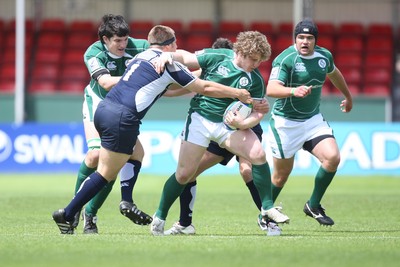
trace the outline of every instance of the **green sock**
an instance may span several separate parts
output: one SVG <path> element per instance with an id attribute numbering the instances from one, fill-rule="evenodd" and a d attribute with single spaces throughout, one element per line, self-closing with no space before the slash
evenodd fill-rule
<path id="1" fill-rule="evenodd" d="M 280 193 L 282 189 L 282 187 L 278 187 L 276 186 L 272 183 L 271 182 L 272 192 L 272 200 L 275 204 L 275 202 Z"/>
<path id="2" fill-rule="evenodd" d="M 260 195 L 261 202 L 262 204 L 262 209 L 267 210 L 273 207 L 272 195 L 271 184 L 271 176 L 270 169 L 267 161 L 266 163 L 265 163 L 261 165 L 252 165 L 252 170 L 253 180 L 256 187 Z"/>
<path id="3" fill-rule="evenodd" d="M 95 216 L 105 201 L 112 190 L 115 180 L 110 182 L 105 185 L 103 189 L 99 192 L 90 200 L 86 206 L 85 210 L 86 214 L 89 214 Z"/>
<path id="4" fill-rule="evenodd" d="M 184 189 L 186 185 L 183 185 L 179 183 L 176 179 L 175 172 L 174 174 L 170 176 L 168 180 L 165 183 L 162 193 L 160 201 L 158 210 L 156 212 L 156 216 L 161 219 L 165 220 L 168 214 L 168 212 L 170 208 L 174 202 L 180 195 Z"/>
<path id="5" fill-rule="evenodd" d="M 334 172 L 328 172 L 321 167 L 323 166 L 321 166 L 318 171 L 315 178 L 314 188 L 310 199 L 309 202 L 310 207 L 318 207 L 325 192 L 332 180 L 336 173 L 336 171 Z"/>
<path id="6" fill-rule="evenodd" d="M 77 193 L 81 185 L 86 178 L 96 170 L 96 168 L 90 168 L 86 166 L 85 161 L 83 161 L 80 166 L 79 170 L 75 187 L 75 194 Z"/>

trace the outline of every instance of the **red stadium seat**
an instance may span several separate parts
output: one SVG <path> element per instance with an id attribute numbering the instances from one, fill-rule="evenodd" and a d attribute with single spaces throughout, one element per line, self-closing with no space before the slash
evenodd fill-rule
<path id="1" fill-rule="evenodd" d="M 69 32 L 70 33 L 77 34 L 87 34 L 91 35 L 95 32 L 97 32 L 97 26 L 93 21 L 89 20 L 73 20 L 75 21 L 71 21 L 67 27 Z"/>
<path id="2" fill-rule="evenodd" d="M 84 51 L 77 49 L 70 49 L 66 51 L 63 56 L 63 64 L 70 65 L 70 64 L 79 65 L 84 65 Z"/>
<path id="3" fill-rule="evenodd" d="M 155 25 L 153 21 L 149 20 L 134 20 L 129 23 L 131 34 L 134 38 L 138 38 L 142 39 L 142 36 L 146 36 L 145 38 L 146 40 L 149 32 L 152 28 Z M 140 37 L 137 36 L 139 35 Z"/>
<path id="4" fill-rule="evenodd" d="M 243 22 L 241 21 L 234 21 L 222 20 L 219 24 L 217 28 L 218 28 L 218 31 L 219 35 L 226 34 L 230 34 L 230 35 L 234 34 L 236 35 L 240 32 L 244 31 L 245 30 L 245 26 Z"/>
<path id="5" fill-rule="evenodd" d="M 7 53 L 3 53 L 5 54 L 2 56 L 1 62 L 4 64 L 14 64 L 15 66 L 16 58 L 16 54 L 15 47 L 13 47 L 7 49 Z M 28 64 L 31 56 L 31 50 L 27 50 L 26 48 L 25 53 L 25 64 Z"/>
<path id="6" fill-rule="evenodd" d="M 28 88 L 28 92 L 31 93 L 55 93 L 57 90 L 57 86 L 56 82 L 52 81 L 32 81 L 29 87 Z"/>
<path id="7" fill-rule="evenodd" d="M 365 57 L 365 67 L 367 68 L 374 67 L 378 68 L 382 68 L 386 70 L 391 70 L 394 62 L 393 61 L 393 57 L 391 54 L 383 53 L 367 53 Z"/>
<path id="8" fill-rule="evenodd" d="M 391 24 L 379 23 L 372 23 L 368 25 L 367 28 L 366 32 L 368 36 L 368 38 L 372 36 L 379 36 L 379 37 L 383 36 L 389 38 L 393 38 L 393 29 Z"/>
<path id="9" fill-rule="evenodd" d="M 61 49 L 64 47 L 65 41 L 65 36 L 63 33 L 59 32 L 41 32 L 38 37 L 37 44 L 38 48 L 56 48 Z"/>
<path id="10" fill-rule="evenodd" d="M 57 63 L 53 64 L 37 64 L 33 67 L 31 78 L 32 76 L 32 80 L 40 80 L 44 81 L 45 80 L 52 81 L 56 81 L 59 77 L 60 73 L 59 69 L 59 65 L 60 64 Z"/>
<path id="11" fill-rule="evenodd" d="M 15 81 L 13 80 L 2 80 L 2 82 L 0 84 L 0 93 L 14 93 L 15 91 Z"/>
<path id="12" fill-rule="evenodd" d="M 363 81 L 362 72 L 360 69 L 361 68 L 353 67 L 342 67 L 344 68 L 340 68 L 340 70 L 344 77 L 347 83 L 350 84 L 356 85 L 360 87 L 361 87 L 362 81 Z"/>
<path id="13" fill-rule="evenodd" d="M 338 39 L 336 43 L 336 52 L 363 52 L 364 47 L 362 38 L 357 37 L 353 36 L 345 36 L 338 38 Z"/>
<path id="14" fill-rule="evenodd" d="M 335 24 L 328 22 L 316 22 L 316 24 L 318 28 L 319 38 L 323 36 L 328 36 L 332 37 L 336 35 L 336 28 Z"/>
<path id="15" fill-rule="evenodd" d="M 381 84 L 366 84 L 363 88 L 362 93 L 369 96 L 374 96 L 374 97 L 378 96 L 383 97 L 389 97 L 390 95 L 391 90 L 389 86 Z"/>
<path id="16" fill-rule="evenodd" d="M 343 52 L 341 53 L 337 53 L 335 57 L 335 65 L 340 69 L 342 69 L 342 67 L 352 67 L 361 68 L 363 64 L 363 57 L 361 53 L 353 52 Z"/>
<path id="17" fill-rule="evenodd" d="M 191 21 L 188 23 L 187 32 L 188 35 L 195 34 L 212 34 L 214 31 L 214 27 L 212 22 L 211 21 L 203 20 L 198 20 L 194 21 Z"/>
<path id="18" fill-rule="evenodd" d="M 47 64 L 56 64 L 61 62 L 61 57 L 62 55 L 61 50 L 57 49 L 49 49 L 45 48 L 43 49 L 39 49 L 36 51 L 36 55 L 35 60 L 36 64 L 40 63 Z"/>
<path id="19" fill-rule="evenodd" d="M 294 44 L 294 37 L 291 35 L 278 35 L 275 41 L 275 47 L 272 47 L 274 55 L 276 55 L 280 53 L 285 49 Z"/>
<path id="20" fill-rule="evenodd" d="M 214 41 L 210 35 L 196 34 L 191 34 L 187 36 L 187 38 L 185 48 L 187 50 L 191 52 L 192 52 L 203 49 L 204 48 L 210 48 L 213 42 Z"/>
<path id="21" fill-rule="evenodd" d="M 335 37 L 326 35 L 324 36 L 318 36 L 317 43 L 317 45 L 327 49 L 332 53 L 334 53 L 334 47 L 335 49 L 334 42 L 334 38 Z"/>
<path id="22" fill-rule="evenodd" d="M 386 70 L 378 67 L 374 67 L 372 68 L 366 68 L 364 71 L 364 85 L 369 87 L 371 86 L 378 85 L 382 85 L 388 87 L 389 89 L 392 83 L 392 79 L 391 70 Z"/>
<path id="23" fill-rule="evenodd" d="M 41 33 L 46 32 L 52 32 L 65 33 L 65 32 L 67 29 L 67 25 L 65 21 L 66 20 L 55 18 L 49 18 L 41 21 L 40 26 L 40 31 Z"/>
<path id="24" fill-rule="evenodd" d="M 83 81 L 86 83 L 88 83 L 90 79 L 90 75 L 86 67 L 83 63 L 81 64 L 68 65 L 63 65 L 61 71 L 60 76 L 60 80 L 63 81 L 63 80 L 70 81 Z"/>
<path id="25" fill-rule="evenodd" d="M 249 30 L 258 31 L 266 35 L 267 37 L 275 35 L 275 29 L 273 23 L 269 21 L 251 21 L 249 25 Z"/>
<path id="26" fill-rule="evenodd" d="M 366 43 L 366 52 L 375 53 L 379 53 L 381 52 L 386 53 L 392 55 L 394 50 L 394 45 L 393 38 L 384 38 L 374 35 L 372 35 L 367 38 Z"/>
<path id="27" fill-rule="evenodd" d="M 69 81 L 67 80 L 63 80 L 65 81 L 61 81 L 59 87 L 60 92 L 66 93 L 70 93 L 83 94 L 85 88 L 88 84 L 88 82 L 76 80 Z"/>
<path id="28" fill-rule="evenodd" d="M 276 32 L 278 36 L 283 35 L 288 35 L 293 36 L 294 26 L 293 22 L 280 22 L 282 23 L 278 23 L 277 30 L 277 32 Z"/>
<path id="29" fill-rule="evenodd" d="M 363 24 L 355 22 L 344 22 L 340 24 L 339 24 L 337 32 L 340 36 L 347 35 L 355 36 L 357 37 L 364 36 L 365 32 L 365 28 L 364 28 Z"/>
<path id="30" fill-rule="evenodd" d="M 84 33 L 72 33 L 67 36 L 66 41 L 66 48 L 68 49 L 73 48 L 86 50 L 91 44 L 98 40 L 96 36 L 95 36 L 92 31 L 90 34 Z"/>

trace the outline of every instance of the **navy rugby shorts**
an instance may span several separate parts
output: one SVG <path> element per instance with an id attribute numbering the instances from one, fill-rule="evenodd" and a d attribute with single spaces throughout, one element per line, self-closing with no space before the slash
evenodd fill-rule
<path id="1" fill-rule="evenodd" d="M 94 116 L 94 124 L 101 137 L 101 146 L 110 151 L 127 154 L 131 155 L 139 134 L 140 121 L 138 121 L 135 115 L 127 108 L 119 104 L 104 100 L 99 103 Z"/>

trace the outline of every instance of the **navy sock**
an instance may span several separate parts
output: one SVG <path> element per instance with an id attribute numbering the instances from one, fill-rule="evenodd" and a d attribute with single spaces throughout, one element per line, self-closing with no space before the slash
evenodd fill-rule
<path id="1" fill-rule="evenodd" d="M 121 199 L 125 201 L 132 202 L 133 202 L 133 189 L 137 180 L 141 167 L 141 162 L 136 160 L 128 160 L 128 161 L 124 166 L 121 171 L 121 176 L 120 180 L 121 188 Z"/>
<path id="2" fill-rule="evenodd" d="M 189 226 L 192 222 L 192 216 L 194 201 L 196 194 L 196 188 L 197 182 L 195 181 L 187 184 L 184 189 L 180 196 L 180 219 L 179 221 L 180 225 L 185 226 Z"/>
<path id="3" fill-rule="evenodd" d="M 247 186 L 249 190 L 253 200 L 259 211 L 260 209 L 261 211 L 261 201 L 260 196 L 257 189 L 252 179 L 250 182 L 246 183 L 246 187 Z"/>
<path id="4" fill-rule="evenodd" d="M 87 178 L 82 184 L 80 189 L 72 200 L 69 204 L 65 209 L 65 219 L 68 221 L 73 221 L 75 214 L 90 200 L 109 182 L 104 178 L 96 171 Z"/>

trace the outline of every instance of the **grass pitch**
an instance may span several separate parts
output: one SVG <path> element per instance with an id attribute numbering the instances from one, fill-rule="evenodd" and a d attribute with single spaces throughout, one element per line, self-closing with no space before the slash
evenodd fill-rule
<path id="1" fill-rule="evenodd" d="M 75 266 L 130 266 L 297 266 L 350 266 L 355 267 L 400 266 L 400 177 L 375 176 L 371 177 L 350 177 L 336 176 L 322 201 L 328 213 L 335 221 L 335 225 L 329 228 L 320 226 L 316 221 L 304 215 L 302 209 L 312 190 L 313 181 L 311 177 L 291 177 L 277 202 L 282 201 L 285 213 L 291 218 L 291 223 L 282 227 L 284 235 L 277 237 L 267 237 L 258 227 L 256 221 L 258 212 L 252 201 L 247 189 L 239 176 L 204 176 L 199 179 L 194 218 L 197 234 L 193 236 L 174 236 L 154 237 L 150 234 L 148 226 L 136 226 L 118 212 L 120 196 L 118 182 L 99 214 L 99 235 L 83 235 L 81 222 L 76 235 L 70 236 L 61 235 L 51 216 L 52 211 L 67 205 L 72 197 L 75 181 L 75 174 L 34 175 L 0 174 L 0 266 Z M 134 193 L 134 198 L 139 207 L 152 215 L 156 209 L 166 176 L 140 175 Z M 167 219 L 166 230 L 178 219 L 179 206 L 176 202 Z"/>

